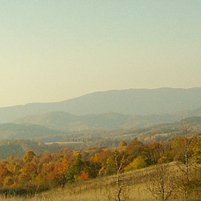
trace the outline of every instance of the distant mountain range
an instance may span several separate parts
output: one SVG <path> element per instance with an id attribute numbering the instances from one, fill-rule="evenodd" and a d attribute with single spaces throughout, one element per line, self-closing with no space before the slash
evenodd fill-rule
<path id="1" fill-rule="evenodd" d="M 17 119 L 21 118 L 21 121 L 17 120 L 16 122 L 36 123 L 40 125 L 44 125 L 52 128 L 57 129 L 61 126 L 63 130 L 69 130 L 69 123 L 73 128 L 73 124 L 77 126 L 79 121 L 81 130 L 86 127 L 96 127 L 96 121 L 98 118 L 100 122 L 109 124 L 105 128 L 114 128 L 113 124 L 118 124 L 119 118 L 121 119 L 121 126 L 128 124 L 135 124 L 133 119 L 145 117 L 155 122 L 153 117 L 161 119 L 159 118 L 165 117 L 167 121 L 175 120 L 175 116 L 184 117 L 189 116 L 189 113 L 198 113 L 199 116 L 200 109 L 196 109 L 201 107 L 201 87 L 198 88 L 183 89 L 177 88 L 142 89 L 115 90 L 103 92 L 97 92 L 89 94 L 76 98 L 60 102 L 50 103 L 32 103 L 24 105 L 0 108 L 0 123 L 6 123 L 15 121 Z M 50 126 L 50 121 L 54 122 L 55 126 Z M 40 118 L 44 122 L 40 124 Z M 34 117 L 31 115 L 40 115 Z M 63 124 L 66 123 L 66 129 Z M 174 113 L 174 117 L 170 116 Z M 164 120 L 160 121 L 164 123 Z"/>

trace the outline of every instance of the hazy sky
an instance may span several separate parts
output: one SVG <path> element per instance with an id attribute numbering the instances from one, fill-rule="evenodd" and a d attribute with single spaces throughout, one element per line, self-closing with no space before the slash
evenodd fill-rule
<path id="1" fill-rule="evenodd" d="M 0 0 L 0 107 L 37 102 L 51 102 L 60 101 L 96 91 L 104 91 L 114 89 L 143 88 L 175 87 L 180 88 L 201 87 L 201 0 Z"/>

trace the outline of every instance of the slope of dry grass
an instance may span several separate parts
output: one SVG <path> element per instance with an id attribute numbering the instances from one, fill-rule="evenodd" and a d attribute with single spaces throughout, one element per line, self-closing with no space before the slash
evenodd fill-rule
<path id="1" fill-rule="evenodd" d="M 39 194 L 31 198 L 21 198 L 17 197 L 9 198 L 0 198 L 1 201 L 13 201 L 17 200 L 22 201 L 53 201 L 57 200 L 62 201 L 118 201 L 152 201 L 157 200 L 152 194 L 149 189 L 150 185 L 152 185 L 157 173 L 155 167 L 151 167 L 138 170 L 119 175 L 122 187 L 121 198 L 120 200 L 117 197 L 118 191 L 117 182 L 117 175 L 112 176 L 102 177 L 96 179 L 74 183 L 75 184 L 67 184 L 64 188 L 54 189 L 50 191 Z M 174 189 L 173 195 L 169 200 L 179 201 L 183 199 L 179 195 L 179 188 Z M 171 176 L 177 169 L 176 165 L 172 163 L 170 166 Z M 199 200 L 200 195 L 194 195 L 194 198 L 188 200 L 194 201 Z"/>

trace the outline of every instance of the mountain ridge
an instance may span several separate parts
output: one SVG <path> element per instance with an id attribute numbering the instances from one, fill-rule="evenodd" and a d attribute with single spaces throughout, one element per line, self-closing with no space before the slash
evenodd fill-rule
<path id="1" fill-rule="evenodd" d="M 68 112 L 71 114 L 76 115 L 99 114 L 104 113 L 112 113 L 110 112 L 125 114 L 134 115 L 142 115 L 165 114 L 169 114 L 187 110 L 192 110 L 201 107 L 201 87 L 196 87 L 194 88 L 185 89 L 179 88 L 168 88 L 146 89 L 134 89 L 118 90 L 114 90 L 99 92 L 95 92 L 71 99 L 66 100 L 58 102 L 48 103 L 29 103 L 25 105 L 13 106 L 0 108 L 0 123 L 6 123 L 14 121 L 16 119 L 21 118 L 28 115 L 34 115 L 46 113 L 59 111 Z"/>

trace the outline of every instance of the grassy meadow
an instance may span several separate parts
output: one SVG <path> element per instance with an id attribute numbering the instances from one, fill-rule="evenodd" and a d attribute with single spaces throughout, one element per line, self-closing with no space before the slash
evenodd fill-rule
<path id="1" fill-rule="evenodd" d="M 201 194 L 198 190 L 196 193 L 191 193 L 187 200 L 184 196 L 184 192 L 182 188 L 177 181 L 181 174 L 179 174 L 177 165 L 171 163 L 164 168 L 160 168 L 164 166 L 157 166 L 145 168 L 117 175 L 100 177 L 95 179 L 84 181 L 77 182 L 72 184 L 68 184 L 63 188 L 52 189 L 52 190 L 38 194 L 32 197 L 7 197 L 9 198 L 1 197 L 0 200 L 3 201 L 12 201 L 16 200 L 23 201 L 53 201 L 57 200 L 62 201 L 124 201 L 137 201 L 172 200 L 179 201 L 181 200 L 198 201 Z M 170 192 L 171 192 L 169 197 L 162 199 L 161 196 L 161 182 L 163 179 L 163 187 L 165 197 Z"/>
<path id="2" fill-rule="evenodd" d="M 44 200 L 51 201 L 56 201 L 54 200 L 63 201 L 103 201 L 116 200 L 117 195 L 116 176 L 109 176 L 107 177 L 99 178 L 86 181 L 82 181 L 77 183 L 67 185 L 63 188 L 53 189 L 47 192 L 41 193 L 29 198 L 28 197 L 22 198 L 18 197 L 14 197 L 6 198 L 2 197 L 0 200 L 11 201 L 17 200 L 22 201 L 46 201 Z M 137 175 L 133 174 L 128 174 L 121 176 L 124 183 L 121 197 L 121 200 L 137 200 L 142 201 L 149 200 L 153 200 L 151 193 L 147 189 L 145 184 L 141 178 L 141 172 L 143 171 L 138 171 Z"/>

